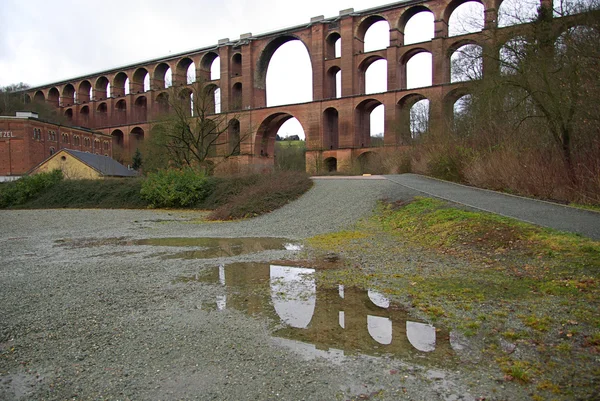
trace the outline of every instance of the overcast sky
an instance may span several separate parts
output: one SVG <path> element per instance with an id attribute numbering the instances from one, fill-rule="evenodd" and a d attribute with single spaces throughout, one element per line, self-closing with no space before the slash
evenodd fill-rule
<path id="1" fill-rule="evenodd" d="M 240 34 L 248 32 L 256 34 L 307 23 L 314 16 L 336 17 L 340 10 L 353 7 L 357 11 L 391 3 L 385 0 L 329 0 L 325 1 L 309 0 L 298 1 L 254 0 L 225 0 L 220 2 L 204 0 L 106 0 L 97 2 L 76 0 L 1 0 L 0 15 L 0 86 L 21 82 L 36 86 L 136 62 L 213 45 L 221 38 L 238 39 Z"/>

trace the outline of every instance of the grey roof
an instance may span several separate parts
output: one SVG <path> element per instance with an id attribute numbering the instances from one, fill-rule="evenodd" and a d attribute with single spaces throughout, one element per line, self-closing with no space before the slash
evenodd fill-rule
<path id="1" fill-rule="evenodd" d="M 135 170 L 130 170 L 110 157 L 71 149 L 61 149 L 63 150 L 96 170 L 105 176 L 122 177 L 131 177 L 139 175 Z"/>

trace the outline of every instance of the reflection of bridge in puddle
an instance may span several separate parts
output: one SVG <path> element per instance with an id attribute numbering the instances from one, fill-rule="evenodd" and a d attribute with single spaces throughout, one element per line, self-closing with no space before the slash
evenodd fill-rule
<path id="1" fill-rule="evenodd" d="M 216 300 L 216 309 L 233 308 L 251 314 L 259 313 L 286 324 L 273 335 L 280 338 L 283 344 L 307 352 L 306 345 L 292 344 L 296 341 L 312 344 L 315 348 L 311 354 L 324 356 L 343 354 L 342 350 L 348 353 L 381 354 L 392 354 L 405 357 L 412 356 L 426 356 L 434 359 L 447 357 L 453 353 L 447 339 L 449 334 L 428 324 L 410 320 L 406 312 L 391 305 L 389 299 L 375 291 L 366 291 L 341 285 L 336 288 L 327 288 L 318 285 L 313 269 L 254 263 L 239 263 L 216 268 L 207 275 L 191 278 L 180 278 L 184 281 L 198 280 L 223 285 L 223 292 Z"/>

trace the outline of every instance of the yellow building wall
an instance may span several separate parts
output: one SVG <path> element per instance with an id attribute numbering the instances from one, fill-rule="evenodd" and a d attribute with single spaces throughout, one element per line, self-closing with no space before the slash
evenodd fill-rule
<path id="1" fill-rule="evenodd" d="M 102 179 L 103 177 L 95 170 L 85 164 L 66 152 L 60 152 L 35 169 L 32 173 L 33 174 L 44 172 L 50 172 L 57 169 L 61 170 L 65 179 Z"/>

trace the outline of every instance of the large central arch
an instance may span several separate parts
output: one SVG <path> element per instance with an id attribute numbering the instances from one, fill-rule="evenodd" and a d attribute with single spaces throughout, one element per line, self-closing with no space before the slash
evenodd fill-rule
<path id="1" fill-rule="evenodd" d="M 275 142 L 278 131 L 285 122 L 296 117 L 286 112 L 279 112 L 271 115 L 262 122 L 257 131 L 254 140 L 254 154 L 258 156 L 271 157 L 274 155 Z"/>

